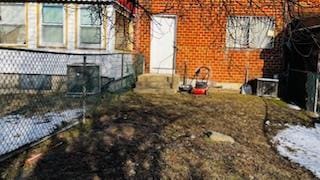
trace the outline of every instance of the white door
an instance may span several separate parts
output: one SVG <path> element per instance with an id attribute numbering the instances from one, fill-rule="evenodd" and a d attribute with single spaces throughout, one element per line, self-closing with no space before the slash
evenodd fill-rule
<path id="1" fill-rule="evenodd" d="M 176 28 L 176 18 L 173 16 L 153 16 L 151 26 L 151 51 L 150 68 L 150 72 L 153 73 L 170 74 L 174 73 L 175 46 Z"/>

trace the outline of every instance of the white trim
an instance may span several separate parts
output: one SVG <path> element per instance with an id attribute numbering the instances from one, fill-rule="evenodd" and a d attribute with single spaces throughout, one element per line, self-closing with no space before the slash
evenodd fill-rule
<path id="1" fill-rule="evenodd" d="M 107 50 L 110 52 L 116 51 L 115 48 L 115 27 L 114 29 L 115 21 L 116 11 L 114 7 L 112 5 L 108 5 L 110 6 L 107 6 L 107 18 L 108 16 L 107 23 Z"/>

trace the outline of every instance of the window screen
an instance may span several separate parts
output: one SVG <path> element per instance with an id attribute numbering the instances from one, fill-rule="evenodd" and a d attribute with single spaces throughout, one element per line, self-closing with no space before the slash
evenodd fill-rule
<path id="1" fill-rule="evenodd" d="M 52 77 L 49 75 L 34 75 L 23 74 L 19 75 L 19 81 L 20 89 L 27 90 L 51 90 L 52 86 Z"/>

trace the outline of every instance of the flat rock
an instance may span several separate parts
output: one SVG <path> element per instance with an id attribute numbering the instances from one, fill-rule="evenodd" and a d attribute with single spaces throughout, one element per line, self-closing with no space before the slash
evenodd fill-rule
<path id="1" fill-rule="evenodd" d="M 208 131 L 210 132 L 205 133 L 212 142 L 219 142 L 228 143 L 232 144 L 235 143 L 234 137 L 233 139 L 231 136 L 229 136 L 218 132 L 212 131 Z"/>

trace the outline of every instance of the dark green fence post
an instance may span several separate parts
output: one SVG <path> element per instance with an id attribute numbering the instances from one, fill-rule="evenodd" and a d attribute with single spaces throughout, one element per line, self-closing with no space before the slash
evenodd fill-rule
<path id="1" fill-rule="evenodd" d="M 121 88 L 123 88 L 123 80 L 124 74 L 123 70 L 124 66 L 124 55 L 122 52 L 121 57 Z"/>
<path id="2" fill-rule="evenodd" d="M 83 103 L 82 101 L 83 105 L 83 122 L 87 121 L 86 120 L 85 116 L 86 118 L 86 93 L 87 87 L 86 89 L 87 81 L 87 75 L 86 70 L 87 58 L 85 55 L 83 58 L 83 67 L 82 76 L 83 80 L 82 89 Z"/>

